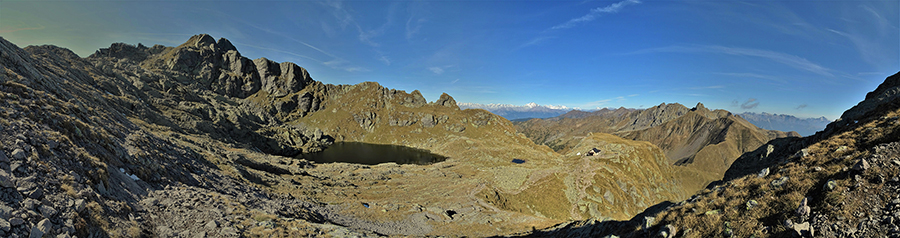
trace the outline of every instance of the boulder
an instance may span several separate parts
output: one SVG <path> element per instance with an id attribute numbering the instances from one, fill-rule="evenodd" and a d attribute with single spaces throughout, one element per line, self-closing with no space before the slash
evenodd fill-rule
<path id="1" fill-rule="evenodd" d="M 11 218 L 9 221 L 12 227 L 18 226 L 24 224 L 24 220 L 21 218 L 15 217 L 17 218 Z"/>
<path id="2" fill-rule="evenodd" d="M 12 208 L 2 203 L 0 203 L 0 218 L 6 219 L 10 219 L 10 217 L 12 214 Z"/>
<path id="3" fill-rule="evenodd" d="M 809 223 L 810 222 L 802 222 L 804 223 L 793 224 L 792 228 L 795 233 L 795 235 L 797 235 L 800 237 L 814 237 L 814 233 L 813 228 Z"/>
<path id="4" fill-rule="evenodd" d="M 8 163 L 10 162 L 8 157 L 6 156 L 5 151 L 4 153 L 1 149 L 0 152 L 0 163 Z"/>
<path id="5" fill-rule="evenodd" d="M 0 187 L 4 187 L 8 188 L 15 187 L 15 183 L 14 183 L 10 174 L 3 170 L 0 170 Z"/>
<path id="6" fill-rule="evenodd" d="M 808 198 L 804 198 L 796 211 L 796 215 L 800 218 L 800 221 L 805 221 L 809 216 L 811 212 L 811 207 L 807 206 L 808 200 Z"/>
<path id="7" fill-rule="evenodd" d="M 769 168 L 765 168 L 763 169 L 758 173 L 757 177 L 761 178 L 767 176 L 769 173 Z"/>
<path id="8" fill-rule="evenodd" d="M 869 165 L 867 161 L 864 159 L 862 159 L 854 165 L 852 169 L 859 172 L 862 172 L 868 169 L 869 169 Z"/>
<path id="9" fill-rule="evenodd" d="M 12 152 L 11 156 L 12 154 L 13 159 L 20 160 L 24 160 L 27 156 L 27 155 L 24 150 L 20 149 L 16 149 Z"/>

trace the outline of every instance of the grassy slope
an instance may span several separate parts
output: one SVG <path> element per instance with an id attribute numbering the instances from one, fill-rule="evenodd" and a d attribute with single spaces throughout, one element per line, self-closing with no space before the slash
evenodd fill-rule
<path id="1" fill-rule="evenodd" d="M 737 178 L 722 186 L 703 191 L 696 199 L 673 208 L 656 216 L 657 220 L 662 224 L 671 224 L 684 230 L 684 237 L 694 237 L 706 235 L 722 235 L 728 230 L 738 237 L 744 237 L 754 235 L 758 237 L 776 234 L 785 234 L 786 228 L 780 225 L 784 220 L 792 218 L 795 210 L 804 197 L 811 197 L 813 210 L 828 217 L 853 217 L 846 212 L 863 205 L 858 201 L 845 199 L 845 191 L 855 183 L 846 173 L 858 160 L 871 154 L 870 148 L 878 144 L 900 139 L 900 124 L 896 119 L 900 114 L 900 110 L 885 110 L 861 120 L 857 126 L 835 132 L 820 138 L 809 138 L 813 143 L 805 148 L 807 157 L 799 154 L 778 156 L 784 163 L 770 168 L 771 174 L 765 177 L 759 177 L 753 174 Z M 875 179 L 878 174 L 898 174 L 898 169 L 894 167 L 882 171 L 879 167 L 861 174 L 865 180 Z M 833 178 L 838 186 L 832 190 L 825 189 L 824 184 Z M 787 176 L 787 183 L 781 186 L 774 186 L 771 182 Z M 746 203 L 751 200 L 755 201 L 760 205 L 750 209 L 746 209 Z M 707 216 L 706 211 L 719 210 L 719 214 Z M 771 231 L 765 232 L 763 227 L 770 227 Z"/>

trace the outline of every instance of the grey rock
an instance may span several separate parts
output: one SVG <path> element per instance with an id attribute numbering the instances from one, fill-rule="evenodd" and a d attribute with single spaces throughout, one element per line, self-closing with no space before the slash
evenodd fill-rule
<path id="1" fill-rule="evenodd" d="M 24 160 L 27 156 L 24 150 L 18 148 L 14 150 L 11 155 L 12 155 L 13 159 L 20 160 Z"/>
<path id="2" fill-rule="evenodd" d="M 29 177 L 17 180 L 17 191 L 22 192 L 26 191 L 30 191 L 36 188 L 37 188 L 37 184 L 33 182 L 34 178 L 35 177 Z"/>
<path id="3" fill-rule="evenodd" d="M 656 224 L 655 217 L 652 217 L 648 216 L 643 218 L 644 221 L 641 228 L 646 231 L 647 230 Z"/>
<path id="4" fill-rule="evenodd" d="M 81 212 L 83 212 L 86 206 L 85 201 L 84 199 L 77 199 L 75 202 L 74 207 L 75 205 L 75 210 L 80 213 Z"/>
<path id="5" fill-rule="evenodd" d="M 24 224 L 24 220 L 21 218 L 16 217 L 14 218 L 9 219 L 9 223 L 14 227 L 17 226 Z"/>
<path id="6" fill-rule="evenodd" d="M 27 192 L 27 196 L 30 198 L 36 199 L 40 199 L 43 197 L 44 193 L 43 194 L 43 189 L 39 188 L 34 189 L 34 190 Z"/>
<path id="7" fill-rule="evenodd" d="M 265 58 L 259 58 L 252 61 L 256 66 L 261 84 L 261 89 L 276 97 L 281 97 L 299 91 L 313 81 L 308 73 L 304 68 L 300 67 L 293 63 L 285 62 L 279 64 Z"/>
<path id="8" fill-rule="evenodd" d="M 434 127 L 437 123 L 433 115 L 429 114 L 425 114 L 419 121 L 420 121 L 422 126 L 428 128 Z"/>
<path id="9" fill-rule="evenodd" d="M 807 222 L 802 222 L 804 223 L 793 224 L 792 229 L 797 233 L 795 234 L 801 237 L 814 237 L 814 231 L 812 226 Z"/>
<path id="10" fill-rule="evenodd" d="M 752 200 L 752 199 L 745 203 L 746 207 L 746 209 L 749 210 L 759 205 L 759 204 L 756 200 Z"/>
<path id="11" fill-rule="evenodd" d="M 856 171 L 860 171 L 861 172 L 866 170 L 869 169 L 869 163 L 865 160 L 867 159 L 862 159 L 854 165 L 852 169 Z"/>
<path id="12" fill-rule="evenodd" d="M 42 233 L 47 234 L 51 232 L 54 225 L 49 219 L 45 218 L 38 223 L 37 226 Z"/>
<path id="13" fill-rule="evenodd" d="M 262 221 L 257 224 L 257 226 L 263 227 L 267 229 L 271 229 L 275 228 L 275 223 L 271 221 Z"/>
<path id="14" fill-rule="evenodd" d="M 44 233 L 44 232 L 40 230 L 41 229 L 37 226 L 33 226 L 31 229 L 28 237 L 31 238 L 39 238 L 43 237 Z"/>
<path id="15" fill-rule="evenodd" d="M 828 180 L 824 186 L 825 189 L 830 191 L 834 190 L 837 186 L 837 185 L 836 181 L 832 180 Z"/>
<path id="16" fill-rule="evenodd" d="M 51 218 L 57 214 L 57 210 L 50 206 L 46 205 L 42 205 L 39 209 L 43 217 L 47 218 Z"/>
<path id="17" fill-rule="evenodd" d="M 789 177 L 787 176 L 785 176 L 778 179 L 773 180 L 771 183 L 773 186 L 778 187 L 779 187 L 785 184 L 789 179 Z"/>
<path id="18" fill-rule="evenodd" d="M 15 161 L 10 163 L 10 172 L 17 171 L 17 170 L 22 173 L 27 173 L 27 171 L 22 161 Z"/>
<path id="19" fill-rule="evenodd" d="M 12 208 L 2 203 L 0 203 L 0 218 L 7 219 L 9 219 L 12 214 Z"/>
<path id="20" fill-rule="evenodd" d="M 2 170 L 0 170 L 0 187 L 3 187 L 10 188 L 15 186 L 15 183 L 13 181 L 11 176 L 6 171 Z"/>
<path id="21" fill-rule="evenodd" d="M 97 183 L 97 185 L 96 185 L 98 193 L 100 193 L 102 195 L 108 195 L 108 194 L 107 190 L 103 184 L 104 183 Z"/>
<path id="22" fill-rule="evenodd" d="M 442 94 L 439 99 L 434 103 L 445 107 L 449 107 L 458 109 L 459 108 L 456 101 L 449 95 L 446 93 L 442 93 Z"/>
<path id="23" fill-rule="evenodd" d="M 9 232 L 11 228 L 12 227 L 10 223 L 3 218 L 0 218 L 0 230 L 2 230 L 4 232 Z"/>
<path id="24" fill-rule="evenodd" d="M 800 221 L 805 221 L 809 216 L 812 208 L 807 205 L 808 201 L 808 198 L 804 198 L 796 211 L 796 215 L 800 218 Z"/>
<path id="25" fill-rule="evenodd" d="M 765 168 L 763 169 L 759 172 L 757 176 L 761 178 L 766 176 L 768 175 L 770 171 L 769 168 Z"/>
<path id="26" fill-rule="evenodd" d="M 218 223 L 214 220 L 212 220 L 205 224 L 207 225 L 203 226 L 208 229 L 216 229 L 218 227 Z"/>
<path id="27" fill-rule="evenodd" d="M 898 166 L 900 166 L 900 160 L 892 160 L 892 163 Z"/>
<path id="28" fill-rule="evenodd" d="M 27 198 L 21 203 L 23 208 L 25 208 L 28 210 L 34 210 L 35 205 L 40 203 L 39 201 L 29 198 Z"/>
<path id="29" fill-rule="evenodd" d="M 667 224 L 662 230 L 660 234 L 661 237 L 664 238 L 674 238 L 678 232 L 676 228 L 672 225 L 671 224 Z"/>
<path id="30" fill-rule="evenodd" d="M 0 152 L 0 163 L 9 163 L 10 161 L 8 157 L 6 156 L 5 151 L 4 153 L 1 149 Z"/>

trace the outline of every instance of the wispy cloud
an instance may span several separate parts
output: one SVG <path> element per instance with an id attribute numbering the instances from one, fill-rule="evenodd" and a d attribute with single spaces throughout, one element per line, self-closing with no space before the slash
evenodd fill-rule
<path id="1" fill-rule="evenodd" d="M 721 85 L 712 85 L 714 86 L 710 86 L 694 87 L 689 87 L 688 89 L 694 90 L 711 89 L 718 89 L 725 88 L 725 86 Z"/>
<path id="2" fill-rule="evenodd" d="M 25 25 L 24 21 L 23 23 L 11 26 L 9 27 L 11 28 L 5 28 L 7 27 L 0 28 L 0 34 L 9 33 L 20 31 L 31 30 L 42 30 L 46 28 L 42 25 L 37 23 L 37 26 L 25 26 Z"/>
<path id="3" fill-rule="evenodd" d="M 248 22 L 242 21 L 242 23 L 251 27 L 267 33 L 273 34 L 298 43 L 332 58 L 332 60 L 326 61 L 317 60 L 313 58 L 298 54 L 290 53 L 291 54 L 297 56 L 315 60 L 329 67 L 350 72 L 364 72 L 371 71 L 365 68 L 353 65 L 351 62 L 319 48 L 281 32 L 272 30 L 267 28 L 255 25 Z M 271 48 L 256 47 L 258 48 L 271 50 Z"/>
<path id="4" fill-rule="evenodd" d="M 444 69 L 440 67 L 429 67 L 428 70 L 429 70 L 436 74 L 442 74 L 444 71 Z"/>
<path id="5" fill-rule="evenodd" d="M 781 83 L 786 83 L 786 81 L 777 77 L 768 75 L 765 75 L 753 73 L 714 73 L 712 74 L 719 75 L 736 77 L 749 78 L 757 78 L 771 81 Z"/>
<path id="6" fill-rule="evenodd" d="M 551 39 L 556 38 L 555 36 L 540 36 L 542 37 L 537 37 L 531 40 L 520 45 L 518 48 L 524 48 L 529 46 L 536 45 L 544 41 Z"/>
<path id="7" fill-rule="evenodd" d="M 348 61 L 344 60 L 336 59 L 335 60 L 327 61 L 328 62 L 323 62 L 323 64 L 334 69 L 345 70 L 343 71 L 352 72 L 366 72 L 371 71 L 365 68 L 351 65 Z"/>
<path id="8" fill-rule="evenodd" d="M 766 50 L 747 48 L 729 47 L 714 45 L 693 45 L 691 46 L 674 46 L 646 49 L 633 52 L 628 54 L 641 54 L 667 52 L 682 53 L 709 53 L 742 56 L 758 57 L 786 65 L 796 69 L 802 70 L 825 76 L 833 77 L 832 70 L 801 57 L 784 53 Z"/>
<path id="9" fill-rule="evenodd" d="M 752 109 L 758 107 L 759 103 L 756 98 L 750 98 L 739 106 L 741 107 L 741 108 L 746 110 L 747 109 Z"/>
<path id="10" fill-rule="evenodd" d="M 405 27 L 406 32 L 405 33 L 406 39 L 409 40 L 420 30 L 422 26 L 426 21 L 427 20 L 423 18 L 419 18 L 411 17 L 407 20 Z"/>
<path id="11" fill-rule="evenodd" d="M 801 110 L 809 106 L 806 104 L 803 104 L 799 105 L 797 108 L 796 106 L 796 110 Z"/>
<path id="12" fill-rule="evenodd" d="M 580 23 L 593 21 L 598 17 L 604 14 L 616 13 L 622 9 L 626 6 L 634 4 L 640 4 L 641 2 L 637 0 L 625 0 L 604 7 L 600 7 L 591 9 L 589 13 L 583 16 L 576 18 L 571 19 L 564 23 L 551 27 L 550 30 L 565 29 L 573 27 Z"/>
<path id="13" fill-rule="evenodd" d="M 308 56 L 299 54 L 292 52 L 282 50 L 273 48 L 264 47 L 246 44 L 240 43 L 233 43 L 234 45 L 243 46 L 259 49 L 264 50 L 275 52 L 292 55 L 295 56 L 311 60 L 320 63 L 326 63 L 322 61 Z"/>
<path id="14" fill-rule="evenodd" d="M 382 62 L 386 65 L 391 65 L 391 63 L 390 59 L 385 56 L 381 56 L 378 60 Z"/>
<path id="15" fill-rule="evenodd" d="M 446 65 L 442 66 L 436 66 L 428 67 L 426 68 L 434 73 L 439 75 L 443 73 L 448 69 L 457 66 L 455 65 Z"/>

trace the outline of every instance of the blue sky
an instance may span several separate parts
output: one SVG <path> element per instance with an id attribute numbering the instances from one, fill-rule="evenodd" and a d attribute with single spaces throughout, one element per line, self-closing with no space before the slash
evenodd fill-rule
<path id="1" fill-rule="evenodd" d="M 0 1 L 0 36 L 22 47 L 29 45 L 50 44 L 66 47 L 84 57 L 113 42 L 178 45 L 194 34 L 206 33 L 231 40 L 245 57 L 295 62 L 308 70 L 315 80 L 336 84 L 352 84 L 373 80 L 387 87 L 410 91 L 418 89 L 431 101 L 446 91 L 460 102 L 522 104 L 532 102 L 581 108 L 616 107 L 643 108 L 674 101 L 691 107 L 700 101 L 710 108 L 720 108 L 735 112 L 767 112 L 833 119 L 860 100 L 888 76 L 900 70 L 900 8 L 897 1 L 621 1 L 507 1 L 452 0 L 446 1 L 67 1 L 34 2 Z"/>

